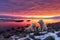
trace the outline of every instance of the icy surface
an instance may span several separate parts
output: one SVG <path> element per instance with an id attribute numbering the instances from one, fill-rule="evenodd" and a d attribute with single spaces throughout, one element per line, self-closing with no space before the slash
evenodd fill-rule
<path id="1" fill-rule="evenodd" d="M 15 39 L 20 40 L 24 40 L 28 38 L 28 39 L 33 40 L 35 40 L 31 38 L 30 39 L 29 35 L 34 35 L 34 37 L 35 39 L 39 39 L 43 40 L 48 37 L 51 36 L 54 38 L 56 39 L 54 40 L 60 40 L 60 36 L 59 38 L 56 34 L 60 32 L 60 31 L 54 33 L 50 32 L 46 34 L 37 36 L 33 34 L 35 33 L 33 33 L 27 34 L 26 37 L 20 38 L 16 36 L 12 36 L 13 40 Z M 46 32 L 41 32 L 44 33 Z"/>
<path id="2" fill-rule="evenodd" d="M 43 40 L 49 36 L 51 36 L 55 38 L 55 40 L 60 40 L 60 37 L 59 37 L 55 34 L 59 32 L 52 33 L 50 32 L 46 34 L 41 36 L 33 36 L 37 39 L 38 39 L 42 38 L 40 39 Z M 27 38 L 31 39 L 29 40 L 34 40 L 28 36 L 30 35 L 28 35 L 24 38 L 20 38 L 20 40 L 23 39 L 23 40 Z"/>

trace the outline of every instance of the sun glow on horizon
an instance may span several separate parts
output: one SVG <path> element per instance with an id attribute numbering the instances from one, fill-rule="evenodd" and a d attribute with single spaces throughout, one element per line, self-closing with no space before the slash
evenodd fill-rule
<path id="1" fill-rule="evenodd" d="M 24 16 L 22 17 L 33 18 L 51 18 L 55 16 Z"/>
<path id="2" fill-rule="evenodd" d="M 18 20 L 19 17 L 19 21 L 22 17 L 22 20 L 25 20 L 29 19 L 30 17 L 31 23 L 37 23 L 41 18 L 44 22 L 45 23 L 49 23 L 60 22 L 60 20 L 57 21 L 56 19 L 51 19 L 51 18 L 59 16 L 60 15 L 49 15 L 51 16 L 47 15 L 49 16 L 43 15 L 12 15 L 4 14 L 0 14 L 1 15 L 5 16 L 3 15 L 7 16 L 18 17 L 16 20 Z M 25 18 L 26 19 L 24 19 L 24 18 Z M 46 18 L 46 19 L 45 20 L 45 18 Z M 50 18 L 50 19 L 49 20 L 49 18 Z"/>

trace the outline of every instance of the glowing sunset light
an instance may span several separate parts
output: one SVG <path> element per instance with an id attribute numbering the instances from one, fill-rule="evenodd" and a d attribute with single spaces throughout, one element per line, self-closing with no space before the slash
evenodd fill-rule
<path id="1" fill-rule="evenodd" d="M 55 16 L 26 16 L 24 17 L 31 18 L 31 17 L 38 18 L 50 18 Z"/>
<path id="2" fill-rule="evenodd" d="M 29 19 L 30 20 L 31 18 L 31 24 L 32 22 L 36 22 L 36 23 L 41 19 L 46 23 L 60 22 L 60 20 L 56 20 L 56 19 L 60 19 L 60 0 L 7 0 L 9 1 L 5 0 L 1 0 L 3 1 L 0 0 L 0 4 L 1 4 L 0 7 L 0 18 L 7 19 L 7 18 L 11 18 L 13 21 L 13 18 L 17 20 L 20 19 L 18 20 L 22 19 L 26 20 L 24 19 Z M 1 16 L 2 16 L 2 17 L 1 18 Z"/>

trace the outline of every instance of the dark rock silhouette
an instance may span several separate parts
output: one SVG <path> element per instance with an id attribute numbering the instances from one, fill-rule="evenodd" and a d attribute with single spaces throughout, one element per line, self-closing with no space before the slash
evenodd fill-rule
<path id="1" fill-rule="evenodd" d="M 6 33 L 2 30 L 0 30 L 0 34 Z"/>
<path id="2" fill-rule="evenodd" d="M 27 20 L 27 22 L 30 22 L 32 20 Z"/>
<path id="3" fill-rule="evenodd" d="M 31 40 L 29 38 L 25 38 L 27 39 L 23 39 L 26 40 Z"/>
<path id="4" fill-rule="evenodd" d="M 11 30 L 10 29 L 6 29 L 6 32 L 10 32 Z"/>
<path id="5" fill-rule="evenodd" d="M 4 36 L 3 34 L 4 38 L 10 38 L 12 36 L 9 34 L 4 34 Z"/>
<path id="6" fill-rule="evenodd" d="M 60 30 L 60 22 L 55 23 L 47 24 L 48 29 L 54 29 L 56 31 Z"/>
<path id="7" fill-rule="evenodd" d="M 60 37 L 60 32 L 56 34 L 58 35 L 56 36 Z"/>
<path id="8" fill-rule="evenodd" d="M 42 40 L 40 39 L 33 39 L 36 40 Z"/>
<path id="9" fill-rule="evenodd" d="M 16 20 L 16 22 L 23 22 L 25 20 Z"/>
<path id="10" fill-rule="evenodd" d="M 43 40 L 55 40 L 55 38 L 51 36 L 48 37 Z"/>

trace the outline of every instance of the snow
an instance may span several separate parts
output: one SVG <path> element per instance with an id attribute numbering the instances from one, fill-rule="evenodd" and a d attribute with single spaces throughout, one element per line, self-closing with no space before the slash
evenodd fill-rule
<path id="1" fill-rule="evenodd" d="M 60 37 L 57 36 L 56 33 L 58 33 L 58 32 L 52 33 L 52 32 L 50 32 L 44 35 L 41 35 L 41 36 L 34 36 L 36 39 L 40 39 L 41 38 L 41 40 L 43 40 L 49 36 L 51 36 L 56 39 L 55 40 L 60 40 Z M 29 38 L 30 40 L 34 40 L 32 38 L 29 37 L 29 35 L 27 35 L 26 37 L 23 37 L 23 38 L 18 38 L 18 37 L 17 38 L 18 38 L 18 40 L 23 40 L 27 38 Z M 30 35 L 33 35 L 34 33 L 30 33 Z M 59 31 L 60 32 L 60 31 Z M 43 33 L 44 33 L 44 32 Z M 14 37 L 13 38 L 14 38 Z M 16 38 L 16 37 L 15 38 Z"/>

